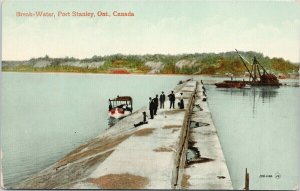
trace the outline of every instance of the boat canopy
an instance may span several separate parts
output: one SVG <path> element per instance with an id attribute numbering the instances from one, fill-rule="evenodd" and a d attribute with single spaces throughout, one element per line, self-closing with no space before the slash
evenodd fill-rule
<path id="1" fill-rule="evenodd" d="M 118 97 L 113 99 L 109 99 L 109 101 L 127 101 L 132 102 L 132 98 L 129 96 L 118 96 Z"/>
<path id="2" fill-rule="evenodd" d="M 129 96 L 117 96 L 117 98 L 111 99 L 109 99 L 109 110 L 115 107 L 122 108 L 125 104 L 125 106 L 129 106 L 131 109 L 132 111 L 132 102 L 133 102 L 131 97 Z"/>

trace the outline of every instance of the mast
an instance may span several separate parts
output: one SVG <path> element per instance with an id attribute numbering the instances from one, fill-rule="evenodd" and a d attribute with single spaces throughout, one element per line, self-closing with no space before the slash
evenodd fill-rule
<path id="1" fill-rule="evenodd" d="M 237 53 L 242 61 L 245 67 L 250 75 L 251 78 L 254 79 L 252 73 L 252 71 L 251 73 L 245 62 L 244 61 L 243 57 L 240 55 L 237 49 L 235 49 Z"/>

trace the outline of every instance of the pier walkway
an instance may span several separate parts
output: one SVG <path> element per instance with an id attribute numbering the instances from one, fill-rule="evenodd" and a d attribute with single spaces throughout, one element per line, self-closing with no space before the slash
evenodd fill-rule
<path id="1" fill-rule="evenodd" d="M 194 107 L 191 116 L 191 124 L 189 130 L 189 142 L 188 144 L 191 149 L 198 151 L 200 155 L 198 159 L 191 160 L 187 159 L 186 165 L 183 171 L 182 180 L 182 188 L 195 189 L 202 189 L 206 190 L 213 189 L 233 189 L 232 184 L 223 153 L 219 140 L 216 129 L 213 122 L 211 114 L 206 101 L 203 101 L 203 98 L 207 99 L 206 98 L 203 86 L 200 82 L 197 88 L 197 94 Z"/>
<path id="2" fill-rule="evenodd" d="M 178 100 L 175 101 L 175 109 L 169 109 L 169 102 L 165 101 L 165 109 L 159 109 L 154 119 L 148 119 L 148 123 L 134 128 L 133 124 L 143 120 L 142 111 L 148 111 L 148 107 L 144 107 L 135 112 L 87 143 L 82 145 L 68 154 L 63 158 L 54 164 L 35 175 L 20 183 L 14 188 L 25 189 L 176 189 L 180 188 L 199 189 L 231 189 L 232 185 L 223 154 L 206 102 L 202 101 L 204 97 L 202 91 L 202 85 L 196 81 L 190 80 L 176 86 L 174 91 L 177 98 L 182 91 L 185 105 L 185 109 L 176 109 Z M 185 160 L 191 142 L 193 142 L 193 146 L 201 152 L 198 158 Z M 197 121 L 210 124 L 196 128 L 190 128 L 191 124 Z M 195 101 L 204 111 L 200 111 L 195 110 Z"/>

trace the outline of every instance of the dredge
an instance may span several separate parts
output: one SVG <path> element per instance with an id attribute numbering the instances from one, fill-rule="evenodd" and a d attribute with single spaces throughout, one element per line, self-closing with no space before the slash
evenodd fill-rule
<path id="1" fill-rule="evenodd" d="M 264 67 L 258 61 L 254 55 L 254 57 L 253 62 L 251 66 L 251 70 L 248 68 L 245 62 L 250 63 L 240 55 L 238 51 L 235 49 L 246 69 L 249 74 L 249 81 L 228 80 L 218 83 L 214 84 L 218 87 L 227 88 L 243 88 L 248 85 L 255 86 L 273 86 L 278 87 L 282 85 L 274 74 L 268 73 Z"/>

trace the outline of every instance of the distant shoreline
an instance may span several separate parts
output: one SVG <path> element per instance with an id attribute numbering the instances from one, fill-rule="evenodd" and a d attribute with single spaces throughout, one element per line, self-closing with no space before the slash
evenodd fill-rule
<path id="1" fill-rule="evenodd" d="M 230 79 L 230 77 L 225 75 L 218 75 L 200 74 L 194 74 L 196 75 L 190 74 L 160 74 L 142 73 L 134 73 L 122 74 L 106 73 L 102 72 L 104 73 L 96 72 L 98 73 L 92 72 L 81 72 L 59 71 L 54 72 L 46 71 L 5 71 L 1 70 L 1 72 L 6 73 L 18 73 L 37 74 L 65 74 L 84 75 L 119 75 L 142 76 L 164 76 L 169 77 L 176 76 L 180 76 L 189 77 L 187 76 L 194 77 L 201 77 L 220 78 L 226 78 Z M 243 78 L 247 79 L 250 77 L 248 76 L 233 76 L 233 79 L 238 78 Z M 287 77 L 284 79 L 280 79 L 278 80 L 293 79 L 299 79 L 299 77 Z"/>
<path id="2" fill-rule="evenodd" d="M 251 51 L 238 53 L 246 58 L 246 62 L 243 62 L 236 52 L 217 53 L 200 53 L 176 55 L 166 55 L 162 54 L 146 55 L 125 55 L 119 54 L 115 55 L 101 56 L 96 55 L 90 58 L 80 59 L 71 57 L 59 58 L 52 58 L 47 55 L 37 58 L 32 58 L 26 61 L 2 61 L 2 71 L 9 72 L 32 72 L 47 73 L 51 72 L 60 73 L 92 73 L 115 74 L 160 75 L 207 75 L 213 77 L 243 77 L 249 75 L 252 63 L 251 60 L 254 56 L 261 65 L 261 72 L 264 70 L 277 76 L 280 78 L 285 78 L 298 76 L 299 64 L 295 64 L 282 58 L 270 58 L 260 53 Z"/>
<path id="3" fill-rule="evenodd" d="M 40 71 L 5 71 L 1 70 L 1 72 L 6 73 L 26 73 L 31 74 L 35 73 L 40 74 L 46 73 L 44 74 L 73 74 L 80 75 L 84 74 L 93 75 L 123 75 L 140 76 L 144 75 L 147 76 L 182 76 L 196 76 L 194 75 L 182 74 L 152 74 L 148 73 L 144 74 L 142 73 L 138 73 L 120 74 L 107 73 L 103 73 L 97 72 L 99 73 L 91 72 L 81 72 L 83 73 L 77 72 L 72 72 L 64 71 L 58 72 Z M 202 76 L 213 77 L 209 75 L 204 75 L 201 74 L 201 75 L 195 75 L 197 76 Z"/>

